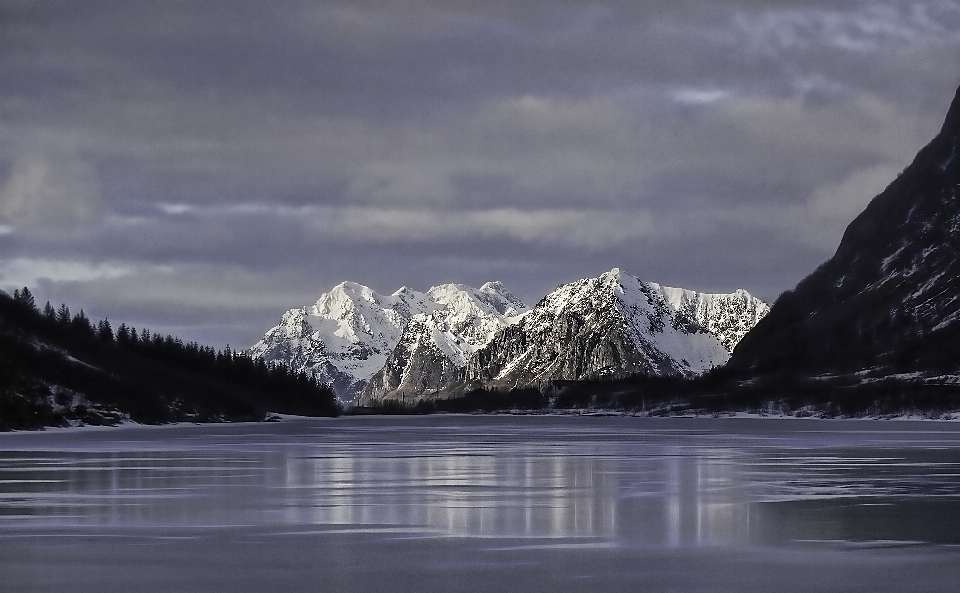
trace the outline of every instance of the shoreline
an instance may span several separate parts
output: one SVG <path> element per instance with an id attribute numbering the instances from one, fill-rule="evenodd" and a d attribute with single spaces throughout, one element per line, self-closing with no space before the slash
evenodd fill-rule
<path id="1" fill-rule="evenodd" d="M 558 417 L 601 418 L 609 417 L 628 418 L 718 420 L 787 420 L 933 423 L 960 423 L 960 411 L 944 413 L 939 417 L 932 417 L 918 413 L 875 416 L 826 416 L 814 414 L 798 415 L 745 412 L 697 413 L 653 413 L 607 410 L 583 410 L 572 409 L 543 411 L 529 410 L 504 410 L 489 412 L 461 413 L 439 412 L 428 414 L 384 414 L 368 413 L 355 415 L 346 413 L 336 417 L 318 416 L 303 416 L 287 414 L 269 414 L 268 419 L 263 421 L 175 422 L 160 424 L 143 424 L 128 420 L 114 425 L 96 425 L 86 424 L 67 426 L 49 426 L 32 429 L 14 429 L 0 432 L 0 439 L 5 434 L 64 433 L 80 432 L 87 433 L 120 429 L 141 429 L 145 430 L 170 428 L 248 425 L 265 425 L 318 420 L 333 421 L 350 418 L 399 418 L 456 417 Z"/>

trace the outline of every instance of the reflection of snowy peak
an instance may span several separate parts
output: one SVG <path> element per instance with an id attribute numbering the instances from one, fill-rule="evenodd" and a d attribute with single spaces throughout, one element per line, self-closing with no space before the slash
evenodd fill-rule
<path id="1" fill-rule="evenodd" d="M 405 287 L 388 296 L 380 295 L 369 288 L 352 282 L 343 282 L 322 295 L 314 305 L 289 311 L 283 316 L 279 325 L 271 329 L 250 351 L 251 355 L 269 362 L 281 362 L 297 370 L 303 370 L 332 385 L 340 398 L 345 401 L 352 400 L 372 376 L 382 369 L 388 357 L 397 346 L 411 320 L 418 319 L 417 327 L 429 325 L 429 335 L 436 340 L 436 347 L 462 366 L 471 352 L 484 344 L 511 318 L 524 310 L 523 304 L 499 283 L 488 283 L 479 289 L 452 284 L 435 287 L 424 294 Z"/>
<path id="2" fill-rule="evenodd" d="M 737 342 L 769 310 L 764 303 L 741 289 L 732 294 L 706 294 L 644 282 L 615 268 L 599 277 L 563 285 L 542 299 L 533 310 L 516 324 L 507 328 L 470 359 L 464 378 L 468 384 L 535 385 L 554 379 L 580 379 L 623 376 L 636 373 L 693 375 L 725 363 Z"/>

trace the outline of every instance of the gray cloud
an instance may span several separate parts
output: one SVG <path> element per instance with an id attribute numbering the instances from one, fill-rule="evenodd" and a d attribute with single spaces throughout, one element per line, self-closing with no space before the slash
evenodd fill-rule
<path id="1" fill-rule="evenodd" d="M 618 266 L 650 280 L 708 290 L 748 289 L 771 300 L 832 254 L 846 224 L 936 134 L 960 78 L 960 8 L 952 2 L 754 0 L 627 2 L 406 1 L 243 2 L 82 2 L 43 0 L 0 4 L 0 287 L 35 281 L 42 299 L 73 301 L 95 313 L 164 328 L 213 343 L 252 341 L 287 307 L 303 304 L 342 279 L 353 279 L 383 291 L 455 281 L 475 284 L 499 278 L 529 301 L 560 283 Z"/>
<path id="2" fill-rule="evenodd" d="M 0 191 L 0 222 L 13 226 L 62 225 L 83 225 L 95 220 L 100 212 L 99 184 L 96 173 L 90 165 L 78 159 L 64 156 L 51 157 L 25 155 L 15 159 L 6 176 L 6 180 Z"/>

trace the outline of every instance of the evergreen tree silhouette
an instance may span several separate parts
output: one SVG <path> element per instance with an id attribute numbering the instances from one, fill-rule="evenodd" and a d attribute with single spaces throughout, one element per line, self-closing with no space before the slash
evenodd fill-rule
<path id="1" fill-rule="evenodd" d="M 28 287 L 25 287 L 21 290 L 14 290 L 14 301 L 24 307 L 32 311 L 36 311 L 36 306 L 34 298 Z"/>
<path id="2" fill-rule="evenodd" d="M 58 308 L 56 318 L 59 323 L 63 325 L 68 325 L 72 320 L 70 312 L 68 306 L 64 303 Z"/>

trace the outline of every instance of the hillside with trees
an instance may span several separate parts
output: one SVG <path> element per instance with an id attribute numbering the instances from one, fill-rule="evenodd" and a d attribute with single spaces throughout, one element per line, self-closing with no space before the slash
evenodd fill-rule
<path id="1" fill-rule="evenodd" d="M 82 310 L 73 315 L 67 305 L 38 307 L 28 287 L 10 294 L 0 291 L 0 430 L 79 424 L 115 424 L 127 419 L 142 423 L 264 420 L 271 412 L 318 416 L 336 415 L 339 410 L 331 389 L 313 378 L 280 365 L 269 365 L 227 348 L 221 350 L 121 324 L 115 329 L 107 318 L 93 322 Z"/>

